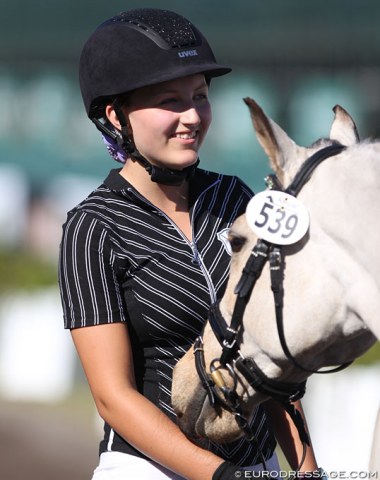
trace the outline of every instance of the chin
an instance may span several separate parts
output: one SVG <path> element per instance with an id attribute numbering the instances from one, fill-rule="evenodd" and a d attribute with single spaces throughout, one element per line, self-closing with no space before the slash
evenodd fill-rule
<path id="1" fill-rule="evenodd" d="M 167 152 L 167 155 L 163 154 L 155 158 L 147 156 L 146 157 L 153 165 L 157 165 L 158 167 L 176 170 L 182 170 L 188 167 L 193 165 L 197 162 L 198 158 L 198 150 L 187 149 L 187 150 Z"/>
<path id="2" fill-rule="evenodd" d="M 198 156 L 197 156 L 188 160 L 184 160 L 173 162 L 162 164 L 162 167 L 171 169 L 176 170 L 182 170 L 193 165 L 197 162 L 198 158 Z"/>
<path id="3" fill-rule="evenodd" d="M 190 166 L 195 164 L 197 161 L 199 157 L 198 156 L 198 152 L 195 152 L 194 154 L 185 159 L 182 159 L 181 163 L 181 167 L 182 169 Z"/>

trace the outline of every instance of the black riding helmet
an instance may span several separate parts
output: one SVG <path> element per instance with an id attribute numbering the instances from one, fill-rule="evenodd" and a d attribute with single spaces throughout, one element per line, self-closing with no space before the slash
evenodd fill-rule
<path id="1" fill-rule="evenodd" d="M 79 76 L 81 91 L 87 114 L 101 132 L 116 140 L 121 147 L 136 160 L 143 164 L 150 174 L 153 181 L 168 184 L 178 184 L 194 172 L 195 165 L 183 170 L 159 168 L 150 164 L 137 150 L 128 133 L 126 121 L 121 110 L 121 96 L 135 89 L 203 72 L 207 80 L 231 72 L 230 68 L 218 64 L 207 41 L 200 31 L 187 19 L 171 11 L 148 8 L 142 8 L 121 13 L 101 24 L 90 37 L 84 46 L 80 59 Z M 122 126 L 121 133 L 109 126 L 105 114 L 105 105 L 112 103 Z"/>

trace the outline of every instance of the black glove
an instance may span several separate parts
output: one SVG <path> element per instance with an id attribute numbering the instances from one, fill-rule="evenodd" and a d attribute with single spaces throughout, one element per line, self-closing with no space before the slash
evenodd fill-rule
<path id="1" fill-rule="evenodd" d="M 244 470 L 239 469 L 238 467 L 227 461 L 225 461 L 216 469 L 212 477 L 212 480 L 235 480 L 240 478 L 244 478 L 243 475 Z"/>

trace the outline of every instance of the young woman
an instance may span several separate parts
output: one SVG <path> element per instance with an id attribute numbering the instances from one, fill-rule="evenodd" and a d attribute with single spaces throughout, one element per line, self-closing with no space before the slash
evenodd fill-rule
<path id="1" fill-rule="evenodd" d="M 211 480 L 235 478 L 234 473 L 238 466 L 260 470 L 260 452 L 244 439 L 231 444 L 198 446 L 177 428 L 170 400 L 172 369 L 202 330 L 211 303 L 222 294 L 225 287 L 230 259 L 224 235 L 236 217 L 243 213 L 252 193 L 238 178 L 207 172 L 198 167 L 198 153 L 211 121 L 208 91 L 211 78 L 228 73 L 230 69 L 218 64 L 205 38 L 188 20 L 172 12 L 155 9 L 136 9 L 115 16 L 98 27 L 84 46 L 80 62 L 80 83 L 87 114 L 101 132 L 110 154 L 124 164 L 121 169 L 111 171 L 104 183 L 68 214 L 62 238 L 60 260 L 60 284 L 66 329 L 70 330 L 100 415 L 105 421 L 104 438 L 100 445 L 100 462 L 94 473 L 93 480 L 129 479 L 150 480 L 177 479 Z M 288 459 L 293 468 L 298 464 L 302 451 L 298 436 L 284 414 L 273 405 L 267 410 L 272 418 L 271 427 L 263 407 L 257 408 L 252 421 L 260 448 L 270 470 L 278 469 L 275 448 L 275 434 L 286 449 Z M 312 449 L 308 449 L 303 468 L 311 471 L 317 468 Z"/>

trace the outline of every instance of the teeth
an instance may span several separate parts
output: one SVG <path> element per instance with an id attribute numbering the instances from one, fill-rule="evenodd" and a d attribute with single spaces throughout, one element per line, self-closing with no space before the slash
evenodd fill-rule
<path id="1" fill-rule="evenodd" d="M 183 134 L 178 134 L 174 135 L 178 138 L 185 139 L 191 139 L 195 137 L 196 135 L 196 131 L 192 131 L 194 132 Z"/>

